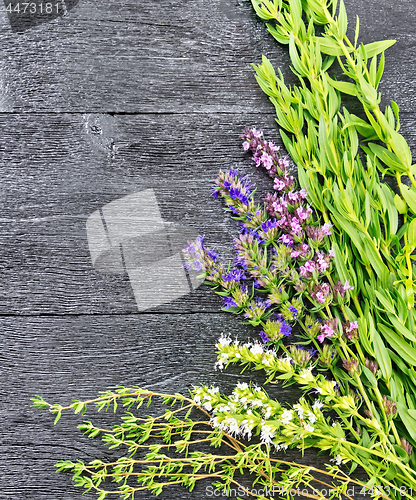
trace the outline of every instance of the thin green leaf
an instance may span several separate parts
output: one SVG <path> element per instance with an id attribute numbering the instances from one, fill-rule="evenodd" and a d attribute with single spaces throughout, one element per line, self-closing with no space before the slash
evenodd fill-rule
<path id="1" fill-rule="evenodd" d="M 356 25 L 355 32 L 354 43 L 354 47 L 358 46 L 357 45 L 359 34 L 359 18 L 360 17 L 356 16 Z"/>
<path id="2" fill-rule="evenodd" d="M 413 440 L 416 440 L 416 419 L 412 417 L 405 405 L 399 402 L 398 401 L 397 406 L 398 411 L 401 419 L 406 428 Z"/>
<path id="3" fill-rule="evenodd" d="M 375 328 L 372 320 L 370 323 L 370 329 L 372 329 L 372 335 L 374 350 L 376 355 L 376 359 L 378 363 L 384 379 L 386 382 L 390 379 L 392 372 L 392 363 L 385 346 L 379 334 Z"/>
<path id="4" fill-rule="evenodd" d="M 408 244 L 411 246 L 416 246 L 416 218 L 415 218 L 410 222 L 407 233 Z"/>
<path id="5" fill-rule="evenodd" d="M 398 171 L 400 173 L 404 173 L 406 170 L 402 163 L 396 154 L 381 146 L 373 143 L 369 143 L 368 145 L 372 152 L 388 167 Z"/>
<path id="6" fill-rule="evenodd" d="M 416 350 L 410 344 L 400 337 L 392 330 L 379 322 L 378 327 L 379 329 L 386 339 L 386 340 L 397 353 L 407 362 L 413 366 L 416 366 Z"/>
<path id="7" fill-rule="evenodd" d="M 377 274 L 380 279 L 383 275 L 385 273 L 387 268 L 375 247 L 374 242 L 367 237 L 363 242 L 367 257 L 369 260 L 374 270 Z"/>
<path id="8" fill-rule="evenodd" d="M 383 52 L 396 43 L 396 40 L 385 40 L 383 41 L 374 42 L 364 45 L 364 46 L 367 59 L 371 58 Z"/>
<path id="9" fill-rule="evenodd" d="M 356 96 L 357 94 L 357 88 L 355 84 L 349 82 L 345 82 L 332 79 L 327 73 L 325 75 L 327 80 L 330 85 L 339 91 L 345 94 Z"/>
<path id="10" fill-rule="evenodd" d="M 416 336 L 403 325 L 396 316 L 392 315 L 389 318 L 397 332 L 412 342 L 416 342 Z"/>
<path id="11" fill-rule="evenodd" d="M 342 39 L 346 36 L 348 23 L 347 19 L 347 15 L 344 2 L 343 0 L 340 0 L 339 4 L 338 25 L 338 32 L 341 39 Z"/>
<path id="12" fill-rule="evenodd" d="M 388 299 L 381 290 L 375 290 L 375 293 L 377 297 L 384 307 L 386 311 L 391 312 L 389 313 L 395 314 L 395 309 L 393 304 L 389 296 L 388 295 Z"/>
<path id="13" fill-rule="evenodd" d="M 366 366 L 361 366 L 362 370 L 371 386 L 373 387 L 377 387 L 377 380 L 375 376 Z"/>
<path id="14" fill-rule="evenodd" d="M 409 187 L 403 184 L 400 184 L 399 187 L 402 195 L 408 205 L 414 214 L 416 214 L 416 193 L 410 189 L 409 188 Z"/>
<path id="15" fill-rule="evenodd" d="M 319 37 L 319 39 L 320 49 L 322 53 L 332 56 L 340 56 L 344 55 L 342 48 L 340 47 L 338 43 L 331 38 L 330 38 L 323 36 L 324 37 Z M 313 38 L 315 42 L 317 37 L 313 37 Z M 352 49 L 349 49 L 350 53 Z"/>
<path id="16" fill-rule="evenodd" d="M 396 194 L 394 197 L 394 204 L 399 214 L 403 214 L 407 213 L 407 205 L 405 201 L 398 195 Z"/>
<path id="17" fill-rule="evenodd" d="M 389 186 L 384 183 L 380 184 L 380 191 L 384 194 L 386 200 L 386 204 L 384 208 L 387 209 L 389 225 L 389 237 L 397 233 L 398 225 L 398 211 L 396 207 L 394 202 L 393 193 L 389 187 Z"/>

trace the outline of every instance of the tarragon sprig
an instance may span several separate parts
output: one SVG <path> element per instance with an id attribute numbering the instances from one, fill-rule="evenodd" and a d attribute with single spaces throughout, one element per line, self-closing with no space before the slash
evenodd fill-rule
<path id="1" fill-rule="evenodd" d="M 381 114 L 377 89 L 384 67 L 383 51 L 393 42 L 377 42 L 366 46 L 358 45 L 358 28 L 354 44 L 346 36 L 347 19 L 344 5 L 335 0 L 261 1 L 252 0 L 253 5 L 260 17 L 269 21 L 269 31 L 279 42 L 288 44 L 294 72 L 299 76 L 301 86 L 287 87 L 280 72 L 278 76 L 267 59 L 255 69 L 259 83 L 275 105 L 279 125 L 289 133 L 281 132 L 284 143 L 298 166 L 300 184 L 307 189 L 316 210 L 321 212 L 325 220 L 332 220 L 340 232 L 331 235 L 339 252 L 336 262 L 340 275 L 347 274 L 355 287 L 353 298 L 360 325 L 360 343 L 365 352 L 377 359 L 387 391 L 396 403 L 408 437 L 414 445 L 416 441 L 414 410 L 416 403 L 412 381 L 416 362 L 416 349 L 413 268 L 411 261 L 416 242 L 413 197 L 416 192 L 404 185 L 400 178 L 406 174 L 412 182 L 413 167 L 409 158 L 409 149 L 399 132 L 398 109 L 394 103 Z M 370 122 L 341 110 L 340 92 L 357 95 Z M 326 73 L 337 57 L 346 76 L 354 81 L 337 82 Z M 397 196 L 387 184 L 380 182 L 376 168 L 396 177 L 402 196 Z M 359 134 L 363 137 L 361 147 L 365 154 L 364 164 L 359 155 Z M 404 225 L 398 229 L 398 212 L 404 215 Z M 369 141 L 384 140 L 386 148 Z M 318 35 L 317 27 L 321 26 L 322 34 Z"/>

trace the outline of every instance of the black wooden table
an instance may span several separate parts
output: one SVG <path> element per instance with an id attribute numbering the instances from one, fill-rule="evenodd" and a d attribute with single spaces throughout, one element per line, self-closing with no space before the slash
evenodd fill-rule
<path id="1" fill-rule="evenodd" d="M 55 427 L 51 414 L 30 408 L 30 398 L 37 393 L 53 403 L 87 398 L 118 385 L 136 385 L 165 392 L 187 391 L 193 384 L 214 382 L 227 392 L 238 381 L 264 381 L 263 374 L 240 374 L 237 369 L 220 373 L 213 370 L 215 342 L 222 331 L 237 334 L 243 339 L 257 335 L 236 317 L 220 312 L 221 300 L 205 286 L 167 304 L 139 312 L 128 274 L 110 274 L 93 268 L 86 230 L 87 217 L 109 203 L 149 188 L 155 191 L 163 220 L 191 227 L 227 256 L 237 227 L 208 192 L 220 168 L 237 167 L 259 185 L 259 197 L 273 187 L 267 178 L 255 169 L 241 149 L 239 135 L 245 125 L 257 125 L 278 142 L 272 107 L 257 86 L 250 63 L 259 63 L 263 53 L 292 81 L 287 50 L 276 45 L 244 0 L 141 0 L 107 1 L 82 0 L 68 15 L 17 34 L 11 30 L 4 6 L 0 7 L 0 109 L 1 135 L 0 241 L 2 249 L 0 283 L 0 360 L 0 500 L 75 500 L 82 497 L 67 474 L 55 474 L 54 464 L 58 459 L 87 460 L 112 456 L 98 441 L 86 438 L 75 428 L 84 418 L 66 414 Z M 384 105 L 394 98 L 401 108 L 402 131 L 415 152 L 415 123 L 416 17 L 414 0 L 345 0 L 351 25 L 359 14 L 362 38 L 365 43 L 394 37 L 398 43 L 387 52 L 385 75 L 381 84 Z M 164 491 L 160 499 L 208 498 L 202 484 L 191 494 L 180 488 Z M 287 457 L 319 466 L 329 459 L 310 450 L 302 458 L 293 450 Z M 295 392 L 273 385 L 269 392 L 283 401 L 295 401 Z M 94 420 L 94 411 L 84 416 Z M 91 492 L 82 498 L 97 498 Z M 151 498 L 149 492 L 137 498 Z"/>

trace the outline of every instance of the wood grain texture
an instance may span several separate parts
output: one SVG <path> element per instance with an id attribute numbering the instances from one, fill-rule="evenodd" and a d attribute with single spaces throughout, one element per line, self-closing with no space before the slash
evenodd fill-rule
<path id="1" fill-rule="evenodd" d="M 17 35 L 11 32 L 4 12 L 1 23 L 0 49 L 3 55 L 0 71 L 2 75 L 2 111 L 103 112 L 163 113 L 216 112 L 238 113 L 243 108 L 254 112 L 265 109 L 264 100 L 257 90 L 250 64 L 260 62 L 262 52 L 268 56 L 288 74 L 289 60 L 285 49 L 277 48 L 245 1 L 214 0 L 208 3 L 203 0 L 171 1 L 132 0 L 120 2 L 112 0 L 103 3 L 90 0 L 82 0 L 68 16 Z M 362 42 L 388 38 L 397 39 L 397 44 L 388 51 L 383 97 L 387 100 L 395 98 L 404 111 L 411 111 L 415 103 L 412 75 L 416 66 L 413 31 L 415 16 L 412 0 L 402 0 L 397 8 L 387 0 L 364 2 L 349 0 L 346 5 L 352 27 L 356 13 L 361 17 Z M 400 83 L 400 96 L 396 90 L 396 84 Z"/>
<path id="2" fill-rule="evenodd" d="M 41 394 L 48 401 L 66 404 L 73 399 L 88 399 L 97 395 L 99 391 L 113 389 L 118 385 L 131 386 L 138 385 L 164 393 L 179 392 L 186 393 L 192 384 L 215 384 L 228 394 L 238 381 L 264 383 L 264 373 L 241 373 L 237 366 L 222 372 L 213 372 L 215 343 L 221 332 L 229 333 L 243 341 L 254 336 L 254 330 L 233 315 L 213 314 L 172 315 L 166 314 L 119 315 L 39 318 L 32 317 L 0 318 L 2 337 L 0 344 L 2 386 L 10 391 L 1 391 L 2 409 L 0 413 L 2 424 L 0 475 L 2 479 L 0 499 L 19 498 L 50 500 L 66 500 L 78 498 L 79 494 L 66 474 L 53 474 L 53 464 L 60 459 L 89 461 L 97 457 L 104 459 L 119 456 L 119 452 L 108 451 L 99 441 L 86 438 L 75 427 L 86 418 L 105 428 L 117 422 L 118 417 L 110 413 L 97 415 L 92 409 L 83 417 L 64 413 L 58 425 L 53 427 L 53 417 L 47 412 L 30 408 L 29 401 L 34 394 Z M 289 404 L 294 403 L 300 394 L 292 388 L 283 388 L 279 385 L 268 385 L 267 390 L 269 395 Z M 296 459 L 306 464 L 312 460 L 315 466 L 323 466 L 329 459 L 324 455 L 320 457 L 308 450 L 302 458 L 296 450 L 290 450 L 285 457 L 290 460 Z M 203 485 L 192 496 L 179 489 L 169 490 L 160 498 L 205 498 Z M 138 498 L 150 498 L 149 494 L 144 492 Z M 93 499 L 95 495 L 89 494 L 82 498 Z M 144 413 L 152 412 L 153 406 Z"/>
<path id="3" fill-rule="evenodd" d="M 86 221 L 89 215 L 106 204 L 123 196 L 151 188 L 155 191 L 163 219 L 168 223 L 183 224 L 206 236 L 207 243 L 220 249 L 223 254 L 229 255 L 233 237 L 238 233 L 236 222 L 224 215 L 221 203 L 210 196 L 210 188 L 220 168 L 239 166 L 242 172 L 250 172 L 259 182 L 259 198 L 272 187 L 269 179 L 256 170 L 241 149 L 239 136 L 245 123 L 259 123 L 262 116 L 244 115 L 233 122 L 222 115 L 184 116 L 178 129 L 176 117 L 143 116 L 23 115 L 13 114 L 0 117 L 5 146 L 2 153 L 1 174 L 4 180 L 0 232 L 4 246 L 1 287 L 4 297 L 0 309 L 3 314 L 67 313 L 76 314 L 131 313 L 137 310 L 127 275 L 111 275 L 99 272 L 93 268 L 88 247 Z M 219 302 L 211 292 L 206 293 L 202 289 L 164 309 L 180 311 L 218 310 Z M 103 134 L 92 136 L 90 127 L 99 127 Z M 42 129 L 37 128 L 38 121 L 42 119 Z"/>
<path id="4" fill-rule="evenodd" d="M 0 265 L 0 387 L 2 432 L 0 438 L 0 500 L 72 500 L 97 498 L 73 488 L 69 474 L 55 474 L 53 464 L 62 458 L 87 460 L 117 456 L 95 441 L 83 437 L 75 428 L 82 418 L 66 414 L 55 428 L 50 414 L 31 409 L 29 398 L 37 393 L 54 402 L 88 397 L 119 384 L 138 384 L 163 391 L 186 391 L 192 384 L 214 382 L 227 392 L 239 380 L 263 382 L 262 373 L 240 375 L 236 368 L 220 373 L 213 371 L 215 340 L 223 330 L 243 338 L 257 335 L 237 318 L 218 312 L 221 302 L 206 286 L 167 305 L 139 314 L 127 275 L 102 274 L 93 268 L 87 242 L 86 221 L 90 214 L 109 202 L 144 189 L 155 189 L 163 218 L 168 222 L 186 224 L 206 235 L 206 241 L 228 256 L 236 225 L 208 193 L 219 168 L 237 167 L 259 185 L 258 198 L 270 190 L 270 180 L 255 169 L 241 149 L 238 136 L 245 124 L 263 127 L 269 136 L 276 138 L 273 108 L 257 86 L 250 63 L 258 63 L 265 53 L 290 83 L 295 81 L 289 69 L 288 51 L 274 43 L 245 0 L 144 0 L 104 1 L 82 0 L 68 16 L 18 35 L 11 32 L 4 9 L 0 8 L 0 177 L 0 239 L 2 246 Z M 415 14 L 412 0 L 392 4 L 387 0 L 345 0 L 352 29 L 356 13 L 360 16 L 363 43 L 394 37 L 398 41 L 387 53 L 385 74 L 380 87 L 385 105 L 394 98 L 402 110 L 402 130 L 415 156 Z M 205 484 L 191 494 L 180 488 L 165 491 L 159 499 L 206 499 Z M 318 467 L 329 459 L 309 449 L 302 458 L 293 450 L 287 456 Z M 285 402 L 294 402 L 298 393 L 292 388 L 268 387 L 269 393 Z M 110 414 L 93 418 L 110 426 L 117 418 Z M 359 109 L 352 99 L 347 101 L 352 110 Z M 146 491 L 137 498 L 149 499 Z"/>
<path id="5" fill-rule="evenodd" d="M 238 225 L 222 210 L 222 204 L 210 195 L 210 188 L 220 168 L 238 167 L 242 173 L 248 173 L 258 187 L 257 198 L 258 202 L 272 186 L 268 176 L 254 167 L 248 155 L 243 152 L 238 137 L 245 123 L 263 125 L 269 136 L 278 139 L 273 127 L 273 116 L 246 114 L 231 118 L 220 114 L 183 116 L 178 129 L 176 116 L 121 116 L 64 114 L 54 115 L 27 115 L 13 114 L 0 116 L 0 126 L 4 140 L 0 168 L 2 183 L 0 234 L 3 245 L 0 314 L 79 314 L 136 313 L 137 308 L 127 274 L 114 275 L 97 271 L 93 267 L 88 246 L 86 223 L 88 216 L 104 205 L 123 196 L 151 188 L 155 191 L 163 218 L 166 222 L 187 225 L 204 236 L 208 245 L 218 248 L 225 257 L 230 256 L 233 237 L 238 233 Z M 217 311 L 221 301 L 206 287 L 202 287 L 192 293 L 156 310 L 173 312 Z M 402 129 L 412 149 L 416 153 L 415 114 L 405 114 L 402 118 Z M 101 130 L 101 134 L 93 134 L 90 130 Z"/>

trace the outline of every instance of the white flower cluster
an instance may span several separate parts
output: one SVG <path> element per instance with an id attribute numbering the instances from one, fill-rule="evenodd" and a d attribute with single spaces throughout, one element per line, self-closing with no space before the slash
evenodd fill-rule
<path id="1" fill-rule="evenodd" d="M 216 363 L 214 365 L 214 369 L 217 370 L 223 370 L 229 359 L 229 357 L 227 353 L 223 352 L 221 352 L 217 359 Z"/>
<path id="2" fill-rule="evenodd" d="M 283 425 L 287 425 L 293 420 L 294 412 L 291 410 L 284 410 L 281 415 L 280 418 L 280 420 Z"/>
<path id="3" fill-rule="evenodd" d="M 312 406 L 313 409 L 320 410 L 322 409 L 324 405 L 323 401 L 322 401 L 319 399 L 317 399 Z"/>
<path id="4" fill-rule="evenodd" d="M 329 396 L 329 399 L 334 399 L 338 397 L 337 390 L 336 391 L 337 382 L 332 380 L 326 380 L 323 375 L 318 375 L 315 380 L 315 384 L 313 387 L 316 393 L 320 394 L 322 396 Z"/>
<path id="5" fill-rule="evenodd" d="M 315 383 L 316 379 L 312 372 L 313 367 L 311 365 L 310 367 L 304 368 L 296 375 L 295 374 L 295 379 L 299 384 L 304 385 L 310 385 Z"/>
<path id="6" fill-rule="evenodd" d="M 339 454 L 337 454 L 335 458 L 330 460 L 331 462 L 335 462 L 336 464 L 336 465 L 340 466 L 342 463 L 342 456 Z"/>
<path id="7" fill-rule="evenodd" d="M 212 410 L 214 401 L 218 400 L 217 399 L 216 394 L 220 393 L 218 387 L 205 388 L 200 387 L 195 389 L 195 393 L 193 399 L 198 406 L 202 406 L 205 410 L 210 411 Z"/>
<path id="8" fill-rule="evenodd" d="M 231 343 L 231 338 L 223 333 L 222 332 L 218 340 L 217 347 L 228 345 Z"/>
<path id="9" fill-rule="evenodd" d="M 215 390 L 203 388 L 195 388 L 194 401 L 212 413 L 211 425 L 215 428 L 234 436 L 240 436 L 248 440 L 252 439 L 253 431 L 257 427 L 261 432 L 261 440 L 266 443 L 270 443 L 275 435 L 276 430 L 275 426 L 268 425 L 266 421 L 275 415 L 280 412 L 280 404 L 272 401 L 262 389 L 256 386 L 251 387 L 246 383 L 238 383 L 233 392 L 228 398 L 218 398 Z"/>
<path id="10" fill-rule="evenodd" d="M 285 449 L 291 444 L 296 444 L 308 434 L 315 432 L 315 425 L 319 419 L 323 420 L 321 410 L 323 402 L 317 399 L 311 407 L 303 397 L 292 409 L 283 409 L 278 401 L 271 399 L 260 387 L 250 386 L 246 383 L 238 383 L 230 396 L 223 396 L 218 394 L 218 388 L 196 388 L 194 398 L 195 402 L 212 413 L 211 424 L 214 428 L 234 436 L 250 440 L 255 432 L 260 435 L 260 439 L 263 443 L 272 444 L 279 450 Z"/>
<path id="11" fill-rule="evenodd" d="M 332 401 L 338 399 L 339 397 L 335 381 L 328 380 L 321 374 L 314 376 L 312 366 L 297 368 L 291 357 L 287 355 L 278 357 L 276 351 L 267 349 L 261 344 L 257 342 L 248 342 L 244 344 L 240 344 L 237 340 L 233 341 L 230 337 L 222 334 L 216 345 L 218 349 L 218 357 L 215 367 L 222 370 L 229 363 L 253 363 L 256 369 L 263 369 L 269 373 L 278 372 L 283 374 L 287 374 L 287 380 L 291 377 L 298 383 L 306 389 L 311 389 L 322 396 L 326 402 Z M 353 405 L 349 404 L 353 413 Z M 347 404 L 344 400 L 343 405 Z"/>
<path id="12" fill-rule="evenodd" d="M 267 444 L 270 444 L 275 436 L 276 432 L 274 428 L 270 425 L 266 424 L 263 424 L 261 428 L 261 435 L 260 437 L 261 441 Z"/>
<path id="13" fill-rule="evenodd" d="M 346 436 L 341 426 L 335 428 L 331 427 L 322 413 L 324 406 L 329 408 L 340 398 L 339 393 L 335 398 L 327 397 L 310 402 L 304 396 L 291 408 L 283 408 L 278 401 L 270 398 L 262 388 L 242 382 L 237 384 L 230 395 L 220 394 L 217 387 L 196 387 L 193 392 L 194 402 L 211 413 L 210 423 L 215 430 L 248 440 L 252 439 L 253 435 L 257 435 L 263 443 L 274 446 L 276 450 L 282 450 L 290 447 L 302 445 L 306 437 L 313 437 L 319 439 L 322 449 L 331 449 L 336 442 L 340 443 Z M 322 388 L 322 393 L 329 392 L 335 395 L 334 382 L 326 380 L 323 376 L 317 375 L 317 387 Z"/>
<path id="14" fill-rule="evenodd" d="M 309 433 L 314 433 L 315 429 L 313 425 L 317 420 L 317 416 L 314 412 L 309 410 L 309 408 L 305 408 L 302 404 L 295 404 L 293 408 L 296 410 L 298 418 L 300 422 L 303 426 L 304 430 Z"/>
<path id="15" fill-rule="evenodd" d="M 275 350 L 271 350 L 266 348 L 261 344 L 257 342 L 248 342 L 241 345 L 237 340 L 233 341 L 229 336 L 221 335 L 216 345 L 218 352 L 217 362 L 215 364 L 215 369 L 223 369 L 228 362 L 247 362 L 255 364 L 258 369 L 262 368 L 269 372 L 274 371 L 283 373 L 294 372 L 295 368 L 292 359 L 287 355 L 284 357 L 278 357 Z M 309 376 L 305 373 L 301 377 Z"/>

